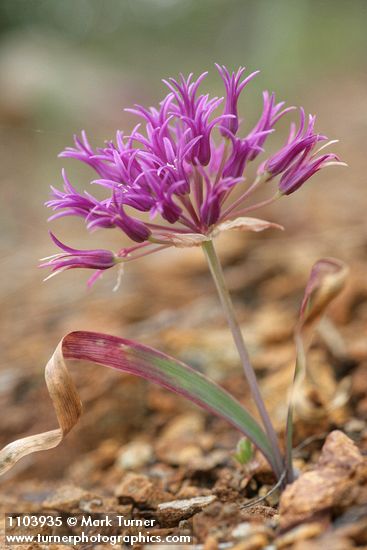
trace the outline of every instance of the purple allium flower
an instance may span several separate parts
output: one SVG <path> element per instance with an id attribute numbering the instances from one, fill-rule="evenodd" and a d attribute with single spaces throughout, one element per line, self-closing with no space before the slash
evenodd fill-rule
<path id="1" fill-rule="evenodd" d="M 279 192 L 283 195 L 288 195 L 292 193 L 302 186 L 305 181 L 306 181 L 322 168 L 328 166 L 336 164 L 341 164 L 336 154 L 327 154 L 316 156 L 317 153 L 311 154 L 310 151 L 310 147 L 304 151 L 302 156 L 287 169 L 282 176 L 279 183 Z"/>
<path id="2" fill-rule="evenodd" d="M 238 99 L 242 91 L 245 87 L 259 72 L 258 70 L 254 72 L 241 81 L 241 77 L 245 71 L 245 68 L 240 67 L 236 73 L 230 74 L 227 68 L 216 63 L 215 65 L 224 83 L 226 92 L 226 99 L 224 113 L 231 116 L 223 122 L 223 130 L 222 128 L 221 133 L 225 138 L 227 134 L 226 130 L 229 130 L 231 134 L 235 135 L 239 126 L 239 122 L 237 108 Z"/>
<path id="3" fill-rule="evenodd" d="M 305 114 L 303 109 L 300 109 L 300 126 L 296 133 L 296 126 L 292 122 L 288 139 L 284 146 L 278 152 L 268 159 L 259 167 L 258 174 L 267 174 L 267 178 L 271 179 L 279 174 L 283 174 L 280 180 L 278 188 L 281 194 L 288 195 L 292 193 L 296 190 L 308 179 L 322 167 L 336 163 L 340 164 L 338 157 L 334 154 L 327 154 L 317 157 L 316 156 L 319 151 L 335 141 L 324 144 L 318 151 L 313 152 L 318 143 L 327 140 L 326 136 L 314 133 L 315 116 L 309 116 L 307 128 L 305 125 Z"/>
<path id="4" fill-rule="evenodd" d="M 97 270 L 97 274 L 92 276 L 92 282 L 105 270 L 113 267 L 122 260 L 116 256 L 113 252 L 104 249 L 82 250 L 71 248 L 62 243 L 50 232 L 51 239 L 63 252 L 55 254 L 49 257 L 42 259 L 43 263 L 39 267 L 51 267 L 51 274 L 45 279 L 48 279 L 57 274 L 68 269 L 81 268 L 93 269 Z"/>
<path id="5" fill-rule="evenodd" d="M 276 103 L 274 95 L 264 91 L 262 113 L 254 127 L 243 138 L 237 135 L 241 126 L 238 114 L 238 101 L 241 92 L 258 72 L 245 76 L 245 69 L 241 68 L 235 73 L 231 73 L 223 66 L 216 65 L 224 84 L 225 96 L 220 98 L 198 93 L 207 72 L 194 81 L 193 75 L 164 81 L 169 91 L 158 107 L 147 108 L 137 105 L 128 111 L 139 117 L 141 122 L 127 135 L 117 131 L 115 142 L 107 141 L 104 147 L 93 149 L 84 133 L 74 139 L 74 147 L 69 147 L 59 156 L 77 159 L 90 166 L 98 176 L 91 182 L 106 189 L 106 198 L 99 200 L 87 191 L 79 192 L 72 185 L 63 170 L 64 190 L 52 189 L 52 198 L 46 204 L 56 212 L 50 219 L 73 215 L 83 218 L 89 230 L 100 228 L 118 228 L 139 245 L 121 250 L 115 257 L 127 261 L 169 246 L 191 246 L 212 238 L 220 228 L 234 227 L 248 229 L 270 227 L 269 222 L 254 223 L 241 216 L 297 189 L 323 166 L 339 162 L 335 154 L 318 156 L 314 150 L 318 142 L 326 140 L 325 136 L 314 133 L 315 117 L 310 117 L 306 128 L 304 110 L 300 110 L 301 121 L 298 131 L 292 123 L 288 140 L 278 152 L 260 165 L 255 181 L 245 186 L 245 172 L 248 164 L 264 151 L 264 145 L 279 119 L 294 108 L 283 108 L 284 103 Z M 65 253 L 47 264 L 57 272 L 64 267 L 77 267 L 77 258 L 84 257 L 83 268 L 89 260 L 91 268 L 95 258 L 98 270 L 107 269 L 117 262 L 103 255 L 104 267 L 99 267 L 97 251 L 86 252 L 63 248 Z M 245 204 L 260 185 L 280 175 L 279 192 L 267 201 L 256 204 Z M 235 188 L 240 192 L 234 197 Z M 239 218 L 239 222 L 227 225 Z M 74 264 L 60 264 L 69 261 Z"/>
<path id="6" fill-rule="evenodd" d="M 289 136 L 287 141 L 281 150 L 267 160 L 261 167 L 266 171 L 273 176 L 275 176 L 285 171 L 290 165 L 293 162 L 306 150 L 309 150 L 313 147 L 320 141 L 328 140 L 326 137 L 313 132 L 316 117 L 310 115 L 307 128 L 305 128 L 305 114 L 302 108 L 300 110 L 300 125 L 298 130 L 296 133 L 296 127 L 293 122 L 291 125 Z"/>

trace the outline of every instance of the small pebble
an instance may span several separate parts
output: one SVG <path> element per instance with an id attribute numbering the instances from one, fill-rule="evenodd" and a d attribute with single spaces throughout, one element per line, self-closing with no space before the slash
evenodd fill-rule
<path id="1" fill-rule="evenodd" d="M 130 443 L 126 445 L 121 449 L 116 461 L 116 465 L 121 468 L 127 470 L 131 470 L 140 468 L 150 463 L 153 457 L 153 450 L 152 446 L 148 443 L 140 441 L 136 441 Z"/>
<path id="2" fill-rule="evenodd" d="M 205 508 L 217 499 L 214 495 L 210 495 L 206 496 L 200 496 L 189 499 L 183 499 L 165 502 L 157 505 L 159 520 L 167 524 L 175 524 L 181 520 L 189 517 Z"/>
<path id="3" fill-rule="evenodd" d="M 276 545 L 277 549 L 287 548 L 291 545 L 295 544 L 296 542 L 314 538 L 321 534 L 325 529 L 325 524 L 318 522 L 312 522 L 303 524 L 280 536 L 276 540 Z"/>

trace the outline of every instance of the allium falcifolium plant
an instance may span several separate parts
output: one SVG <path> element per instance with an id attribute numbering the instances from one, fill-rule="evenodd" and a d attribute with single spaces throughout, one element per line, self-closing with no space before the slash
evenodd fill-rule
<path id="1" fill-rule="evenodd" d="M 323 151 L 330 143 L 325 136 L 315 132 L 315 117 L 277 102 L 273 93 L 264 92 L 262 113 L 255 126 L 245 133 L 237 108 L 239 95 L 258 73 L 246 75 L 244 67 L 232 74 L 223 66 L 216 65 L 224 86 L 224 97 L 213 97 L 200 91 L 207 72 L 195 80 L 192 75 L 163 81 L 169 91 L 157 107 L 147 108 L 137 105 L 127 111 L 137 116 L 139 122 L 129 134 L 117 131 L 115 141 L 107 141 L 104 147 L 93 148 L 84 132 L 59 156 L 75 159 L 89 165 L 95 174 L 91 183 L 105 189 L 105 199 L 97 199 L 91 191 L 77 191 L 63 170 L 63 189 L 52 188 L 52 196 L 46 205 L 54 211 L 50 220 L 68 216 L 81 217 L 89 230 L 107 228 L 120 230 L 133 241 L 131 245 L 116 251 L 97 249 L 81 250 L 62 243 L 51 233 L 52 240 L 61 251 L 43 261 L 41 266 L 52 269 L 49 277 L 70 269 L 83 268 L 95 270 L 87 284 L 93 284 L 105 271 L 167 248 L 201 246 L 205 255 L 244 370 L 261 422 L 255 420 L 245 407 L 212 381 L 175 359 L 153 349 L 118 337 L 86 332 L 71 333 L 64 338 L 46 368 L 46 378 L 51 396 L 74 403 L 73 413 L 58 413 L 60 429 L 35 436 L 36 440 L 10 448 L 11 462 L 32 451 L 32 445 L 44 449 L 56 446 L 76 422 L 81 410 L 76 391 L 64 365 L 64 359 L 86 359 L 148 379 L 184 396 L 231 423 L 247 438 L 246 449 L 240 448 L 241 457 L 252 452 L 252 444 L 263 453 L 278 479 L 293 480 L 290 447 L 292 421 L 291 408 L 288 417 L 288 454 L 283 457 L 278 439 L 261 394 L 225 282 L 223 271 L 214 244 L 215 237 L 222 231 L 231 230 L 261 231 L 283 226 L 248 215 L 262 207 L 284 198 L 296 191 L 323 167 L 343 164 L 335 154 Z M 341 285 L 343 267 L 337 260 L 327 259 L 315 264 L 306 292 L 297 329 L 298 360 L 295 379 L 305 369 L 303 337 L 303 328 L 316 318 Z M 295 116 L 283 146 L 267 159 L 264 146 L 275 130 L 279 119 Z M 259 160 L 253 181 L 246 176 L 248 165 Z M 270 193 L 267 199 L 256 202 L 255 194 L 262 187 Z M 63 374 L 54 378 L 61 364 Z"/>

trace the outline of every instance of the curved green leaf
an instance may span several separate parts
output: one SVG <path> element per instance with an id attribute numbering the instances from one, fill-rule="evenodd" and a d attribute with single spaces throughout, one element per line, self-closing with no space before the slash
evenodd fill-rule
<path id="1" fill-rule="evenodd" d="M 185 397 L 205 409 L 226 420 L 252 441 L 255 446 L 261 451 L 274 470 L 274 460 L 271 447 L 266 435 L 260 425 L 244 407 L 226 391 L 208 378 L 181 362 L 152 348 L 114 336 L 98 333 L 78 331 L 70 333 L 63 338 L 46 367 L 45 375 L 48 388 L 56 413 L 60 425 L 59 429 L 17 440 L 0 451 L 0 474 L 11 468 L 14 463 L 22 457 L 32 452 L 49 449 L 57 446 L 76 423 L 81 413 L 81 406 L 78 394 L 66 366 L 66 360 L 86 360 L 146 379 Z"/>

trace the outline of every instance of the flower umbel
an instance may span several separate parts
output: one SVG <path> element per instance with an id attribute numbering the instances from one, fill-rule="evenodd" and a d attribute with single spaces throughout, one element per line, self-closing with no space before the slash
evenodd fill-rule
<path id="1" fill-rule="evenodd" d="M 106 198 L 99 200 L 87 191 L 79 192 L 72 185 L 63 170 L 64 190 L 52 188 L 52 198 L 46 204 L 56 212 L 50 219 L 73 215 L 84 218 L 88 229 L 107 228 L 118 228 L 139 245 L 122 250 L 115 255 L 106 251 L 80 251 L 67 248 L 53 237 L 54 242 L 65 252 L 41 266 L 51 267 L 54 273 L 76 267 L 96 268 L 99 272 L 128 259 L 133 259 L 170 246 L 194 246 L 210 239 L 222 229 L 232 227 L 258 231 L 273 225 L 268 222 L 254 223 L 243 215 L 296 190 L 321 168 L 331 164 L 342 164 L 334 153 L 317 156 L 316 146 L 328 138 L 314 132 L 315 118 L 310 115 L 307 126 L 304 112 L 301 108 L 299 130 L 292 122 L 288 140 L 280 150 L 260 165 L 254 182 L 245 184 L 245 172 L 248 164 L 264 151 L 264 145 L 279 119 L 294 108 L 284 108 L 284 103 L 276 103 L 274 94 L 263 93 L 263 112 L 254 127 L 243 137 L 237 136 L 241 122 L 238 115 L 238 100 L 241 93 L 258 72 L 246 76 L 244 67 L 231 74 L 224 66 L 216 66 L 224 84 L 225 96 L 219 98 L 199 93 L 199 88 L 206 76 L 205 72 L 195 81 L 192 75 L 164 81 L 169 91 L 157 108 L 147 108 L 137 105 L 128 111 L 138 116 L 141 121 L 129 135 L 117 132 L 115 141 L 107 141 L 104 147 L 93 149 L 84 132 L 74 138 L 74 147 L 69 147 L 59 156 L 77 159 L 90 166 L 98 176 L 91 182 L 106 189 Z M 279 177 L 278 192 L 265 202 L 248 204 L 249 199 L 259 186 Z M 240 191 L 235 198 L 233 193 L 238 187 Z"/>

